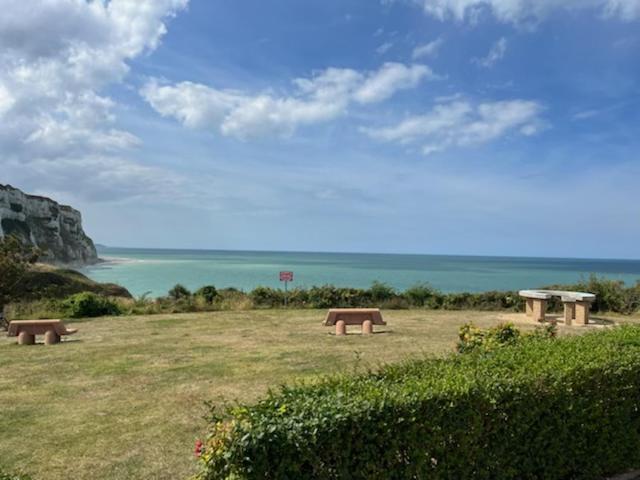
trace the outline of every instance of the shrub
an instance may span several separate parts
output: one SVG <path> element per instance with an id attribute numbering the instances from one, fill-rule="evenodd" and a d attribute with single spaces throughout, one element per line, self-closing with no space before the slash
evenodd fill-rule
<path id="1" fill-rule="evenodd" d="M 209 285 L 211 286 L 206 286 L 202 287 L 195 292 L 195 296 L 203 298 L 209 304 L 213 303 L 216 298 L 218 294 L 217 290 L 215 286 Z"/>
<path id="2" fill-rule="evenodd" d="M 178 300 L 186 298 L 191 296 L 191 292 L 187 288 L 181 284 L 177 284 L 168 291 L 168 297 L 174 300 Z"/>
<path id="3" fill-rule="evenodd" d="M 295 288 L 288 291 L 288 304 L 291 306 L 300 307 L 304 307 L 308 306 L 309 300 L 309 294 L 308 290 L 300 288 Z"/>
<path id="4" fill-rule="evenodd" d="M 0 328 L 4 329 L 8 329 L 8 324 L 5 319 L 3 312 L 5 304 L 14 299 L 19 298 L 19 290 L 18 285 L 27 272 L 31 264 L 35 263 L 40 253 L 37 249 L 23 243 L 21 239 L 13 235 L 0 236 Z"/>
<path id="5" fill-rule="evenodd" d="M 396 296 L 396 292 L 394 288 L 385 283 L 377 281 L 374 281 L 371 286 L 369 290 L 369 294 L 374 302 L 384 302 L 389 300 Z"/>
<path id="6" fill-rule="evenodd" d="M 376 480 L 421 478 L 436 479 L 466 478 L 485 479 L 594 479 L 640 466 L 640 327 L 629 326 L 552 341 L 529 340 L 494 350 L 490 356 L 480 352 L 437 359 L 415 360 L 366 374 L 333 377 L 311 384 L 301 384 L 271 392 L 257 404 L 229 407 L 225 419 L 214 417 L 200 457 L 200 479 L 275 479 L 279 478 Z"/>
<path id="7" fill-rule="evenodd" d="M 61 317 L 67 315 L 62 301 L 53 299 L 44 299 L 28 302 L 18 302 L 10 304 L 6 309 L 7 318 L 14 319 L 48 319 Z"/>
<path id="8" fill-rule="evenodd" d="M 314 286 L 309 289 L 308 296 L 309 306 L 313 308 L 343 308 L 363 306 L 367 306 L 371 305 L 371 297 L 370 292 L 362 289 L 343 287 L 337 287 L 333 285 L 326 285 L 322 286 Z"/>
<path id="9" fill-rule="evenodd" d="M 430 301 L 438 292 L 434 289 L 427 283 L 417 283 L 409 288 L 404 292 L 404 296 L 408 301 L 410 305 L 415 306 L 423 307 L 428 305 Z"/>
<path id="10" fill-rule="evenodd" d="M 554 321 L 539 327 L 533 331 L 524 335 L 511 323 L 505 323 L 486 329 L 477 328 L 473 323 L 468 323 L 459 328 L 459 339 L 457 343 L 456 348 L 459 353 L 466 353 L 478 351 L 489 352 L 501 347 L 508 346 L 512 346 L 524 340 L 535 339 L 552 339 L 557 337 L 557 325 Z"/>
<path id="11" fill-rule="evenodd" d="M 268 287 L 257 287 L 249 294 L 255 306 L 260 307 L 278 307 L 284 305 L 284 292 L 281 290 Z"/>
<path id="12" fill-rule="evenodd" d="M 69 297 L 62 302 L 62 309 L 66 316 L 73 318 L 90 317 L 94 317 L 112 315 L 119 315 L 121 311 L 117 303 L 108 298 L 89 292 L 82 292 Z"/>
<path id="13" fill-rule="evenodd" d="M 253 308 L 253 303 L 250 297 L 244 292 L 234 288 L 225 288 L 218 291 L 218 296 L 216 303 L 219 308 L 225 310 L 244 310 Z"/>

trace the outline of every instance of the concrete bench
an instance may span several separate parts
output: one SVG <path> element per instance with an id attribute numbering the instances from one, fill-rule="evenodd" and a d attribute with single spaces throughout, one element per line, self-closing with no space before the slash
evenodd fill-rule
<path id="1" fill-rule="evenodd" d="M 330 309 L 327 314 L 324 324 L 326 326 L 335 326 L 336 335 L 346 335 L 346 325 L 361 325 L 362 333 L 367 334 L 373 333 L 373 325 L 386 325 L 378 308 L 340 308 L 336 309 Z"/>
<path id="2" fill-rule="evenodd" d="M 68 329 L 60 319 L 53 319 L 51 320 L 15 320 L 10 322 L 7 335 L 10 337 L 18 337 L 18 344 L 23 345 L 30 345 L 35 344 L 35 335 L 44 335 L 44 344 L 49 345 L 59 343 L 62 335 L 70 335 L 76 333 L 78 329 Z"/>
<path id="3" fill-rule="evenodd" d="M 545 320 L 546 309 L 547 301 L 554 297 L 560 298 L 563 303 L 565 324 L 571 326 L 574 320 L 576 325 L 587 325 L 589 321 L 589 314 L 591 303 L 595 300 L 596 296 L 590 293 L 554 290 L 521 290 L 518 294 L 526 300 L 526 315 L 534 318 L 534 320 L 541 322 Z"/>

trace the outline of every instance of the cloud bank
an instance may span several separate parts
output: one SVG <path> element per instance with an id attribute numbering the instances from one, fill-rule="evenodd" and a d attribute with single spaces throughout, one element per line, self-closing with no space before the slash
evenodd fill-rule
<path id="1" fill-rule="evenodd" d="M 57 165 L 82 163 L 96 169 L 83 181 L 75 186 L 79 192 L 86 186 L 90 192 L 93 179 L 107 176 L 111 182 L 117 182 L 125 177 L 142 182 L 151 170 L 156 176 L 159 170 L 140 166 L 122 156 L 122 152 L 137 147 L 141 142 L 136 136 L 115 126 L 115 101 L 103 93 L 107 87 L 123 82 L 130 68 L 127 62 L 157 48 L 166 30 L 166 21 L 186 7 L 188 0 L 112 0 L 108 2 L 73 0 L 26 2 L 19 0 L 1 0 L 0 5 L 3 13 L 0 17 L 0 146 L 5 164 L 37 165 L 37 170 L 47 175 L 50 171 L 60 172 Z"/>
<path id="2" fill-rule="evenodd" d="M 326 122 L 345 114 L 349 106 L 355 104 L 365 105 L 384 101 L 399 91 L 416 87 L 422 80 L 437 78 L 428 66 L 417 64 L 408 65 L 390 62 L 371 72 L 362 72 L 346 68 L 328 68 L 308 78 L 297 78 L 292 81 L 293 91 L 283 95 L 268 93 L 251 93 L 220 89 L 192 82 L 182 82 L 171 85 L 162 85 L 154 78 L 139 91 L 144 99 L 161 115 L 175 118 L 189 128 L 213 129 L 224 135 L 243 139 L 259 136 L 276 135 L 289 136 L 302 126 Z"/>
<path id="3" fill-rule="evenodd" d="M 422 115 L 411 116 L 396 125 L 380 128 L 362 128 L 363 132 L 376 140 L 409 146 L 417 144 L 425 155 L 444 150 L 451 147 L 464 147 L 485 143 L 499 138 L 511 133 L 528 136 L 534 135 L 544 127 L 544 121 L 540 118 L 543 108 L 538 102 L 517 99 L 505 101 L 475 103 L 465 100 L 436 105 L 432 110 Z"/>
<path id="4" fill-rule="evenodd" d="M 475 22 L 484 12 L 489 12 L 500 22 L 518 24 L 536 22 L 540 21 L 555 11 L 567 11 L 592 10 L 605 17 L 614 17 L 628 22 L 640 18 L 640 0 L 411 0 L 415 3 L 421 5 L 426 13 L 441 20 L 454 19 L 460 21 L 468 21 Z"/>

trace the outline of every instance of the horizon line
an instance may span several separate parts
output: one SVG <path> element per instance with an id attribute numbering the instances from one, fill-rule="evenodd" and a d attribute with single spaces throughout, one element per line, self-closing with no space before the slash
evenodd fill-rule
<path id="1" fill-rule="evenodd" d="M 430 253 L 396 252 L 370 252 L 348 251 L 324 251 L 302 250 L 271 250 L 249 249 L 199 248 L 155 247 L 114 246 L 96 243 L 96 249 L 101 248 L 122 249 L 180 251 L 209 252 L 261 253 L 278 253 L 282 254 L 293 253 L 305 254 L 366 255 L 387 255 L 410 256 L 428 256 L 451 257 L 494 258 L 531 259 L 572 260 L 593 260 L 616 261 L 640 261 L 640 258 L 598 257 L 579 257 L 545 256 L 525 255 L 519 256 L 515 255 L 477 254 Z"/>

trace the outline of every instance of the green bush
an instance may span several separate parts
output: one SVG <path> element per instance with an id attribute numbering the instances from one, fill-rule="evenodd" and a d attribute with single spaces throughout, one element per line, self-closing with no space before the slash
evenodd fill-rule
<path id="1" fill-rule="evenodd" d="M 369 294 L 371 298 L 374 302 L 384 302 L 390 300 L 396 296 L 396 292 L 394 288 L 385 283 L 377 281 L 374 281 L 371 286 L 369 290 Z"/>
<path id="2" fill-rule="evenodd" d="M 406 298 L 410 305 L 420 307 L 432 305 L 437 302 L 433 302 L 434 297 L 438 296 L 439 292 L 432 287 L 427 283 L 418 283 L 408 288 L 404 293 L 404 297 Z"/>
<path id="3" fill-rule="evenodd" d="M 640 467 L 640 327 L 628 326 L 549 342 L 532 335 L 513 346 L 505 346 L 488 353 L 481 351 L 439 359 L 414 360 L 366 374 L 334 377 L 311 384 L 302 384 L 272 392 L 256 404 L 230 407 L 223 419 L 214 416 L 200 459 L 200 479 L 352 479 L 356 480 L 409 479 L 594 479 Z"/>
<path id="4" fill-rule="evenodd" d="M 210 285 L 202 287 L 195 292 L 195 296 L 203 298 L 206 302 L 210 304 L 214 302 L 218 294 L 217 290 L 215 286 Z"/>
<path id="5" fill-rule="evenodd" d="M 103 297 L 91 292 L 82 292 L 69 297 L 62 302 L 62 309 L 65 315 L 72 318 L 95 317 L 113 315 L 119 315 L 121 312 L 119 305 L 115 302 L 107 297 Z"/>
<path id="6" fill-rule="evenodd" d="M 180 300 L 186 298 L 191 297 L 191 292 L 186 287 L 181 284 L 177 284 L 168 291 L 168 297 L 173 300 Z"/>
<path id="7" fill-rule="evenodd" d="M 512 323 L 501 324 L 488 329 L 480 329 L 476 327 L 471 323 L 468 323 L 459 328 L 459 340 L 456 347 L 458 352 L 463 353 L 467 353 L 478 350 L 490 351 L 503 346 L 515 345 L 520 338 L 520 332 Z"/>
<path id="8" fill-rule="evenodd" d="M 459 338 L 456 348 L 459 353 L 466 353 L 478 351 L 489 352 L 501 347 L 508 346 L 512 346 L 525 340 L 536 339 L 552 339 L 557 337 L 557 324 L 554 322 L 549 322 L 543 326 L 539 326 L 533 331 L 523 335 L 512 323 L 505 323 L 486 329 L 481 329 L 477 327 L 472 323 L 468 323 L 459 328 Z"/>
<path id="9" fill-rule="evenodd" d="M 257 287 L 250 293 L 250 297 L 256 307 L 280 307 L 284 305 L 284 292 L 283 290 L 266 287 Z"/>
<path id="10" fill-rule="evenodd" d="M 525 304 L 516 291 L 493 291 L 477 293 L 444 293 L 425 283 L 417 283 L 401 293 L 383 283 L 375 282 L 369 289 L 342 287 L 331 285 L 316 286 L 309 288 L 294 288 L 288 292 L 288 306 L 295 308 L 379 307 L 386 309 L 426 308 L 431 309 L 456 310 L 521 311 Z M 96 292 L 100 295 L 109 297 L 119 305 L 121 313 L 138 314 L 173 313 L 221 310 L 245 310 L 253 308 L 281 308 L 284 303 L 284 290 L 268 287 L 258 287 L 249 293 L 233 288 L 217 289 L 213 286 L 204 286 L 193 294 L 183 286 L 178 284 L 170 290 L 168 296 L 151 300 L 146 294 L 136 299 L 128 298 L 114 298 L 110 295 Z M 573 285 L 556 285 L 548 288 L 594 292 L 597 296 L 592 308 L 594 312 L 612 312 L 632 315 L 640 310 L 640 283 L 628 288 L 624 283 L 592 276 L 589 280 Z M 44 299 L 18 302 L 9 305 L 6 310 L 7 318 L 53 318 L 65 314 L 58 301 Z M 553 298 L 547 306 L 550 311 L 562 311 L 562 302 Z"/>
<path id="11" fill-rule="evenodd" d="M 288 291 L 288 305 L 296 307 L 299 307 L 303 308 L 308 306 L 309 302 L 309 294 L 308 290 L 300 288 L 295 288 Z"/>
<path id="12" fill-rule="evenodd" d="M 315 286 L 311 287 L 308 292 L 308 297 L 309 305 L 313 308 L 343 308 L 363 306 L 369 306 L 371 303 L 371 297 L 367 291 L 362 289 L 343 287 L 337 287 L 333 285 L 325 285 L 319 287 Z"/>

